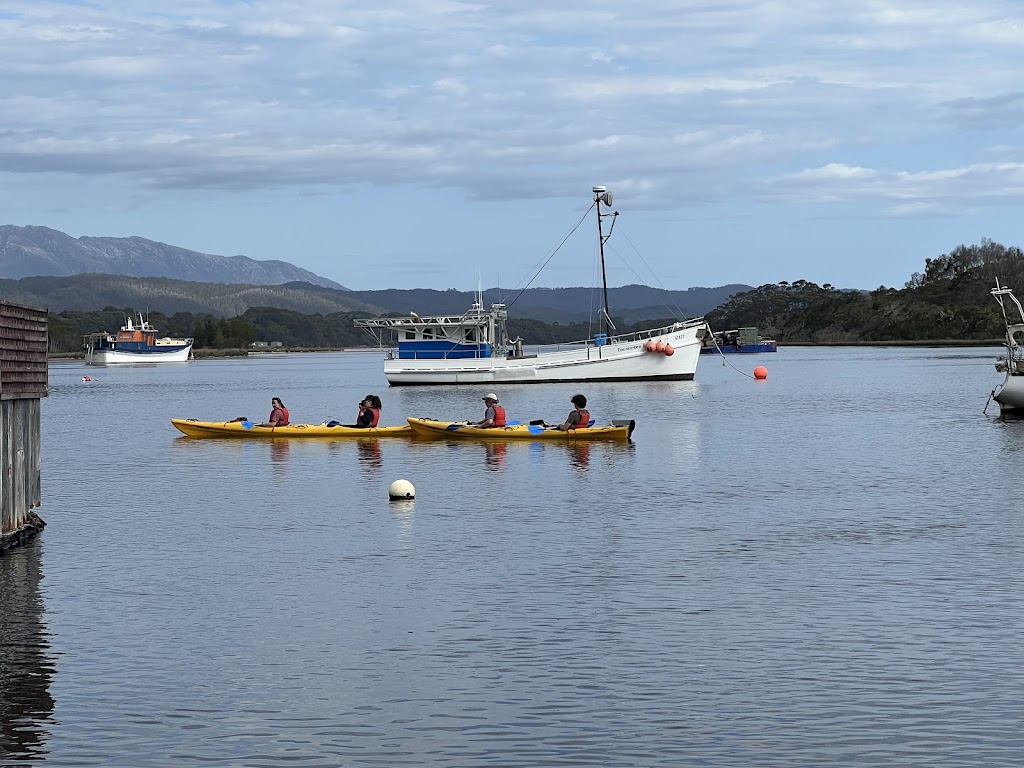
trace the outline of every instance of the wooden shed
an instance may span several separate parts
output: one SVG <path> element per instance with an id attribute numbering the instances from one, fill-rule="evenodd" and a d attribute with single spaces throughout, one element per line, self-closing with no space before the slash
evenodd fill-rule
<path id="1" fill-rule="evenodd" d="M 44 523 L 33 510 L 41 505 L 40 461 L 41 399 L 47 395 L 48 378 L 47 363 L 47 314 L 45 310 L 0 301 L 0 552 L 27 539 L 42 529 Z"/>

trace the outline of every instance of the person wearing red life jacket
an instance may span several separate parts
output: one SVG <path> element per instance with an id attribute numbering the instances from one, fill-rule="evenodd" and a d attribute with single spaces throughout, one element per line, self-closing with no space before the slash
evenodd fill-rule
<path id="1" fill-rule="evenodd" d="M 282 401 L 279 397 L 272 397 L 272 410 L 267 421 L 257 426 L 275 427 L 284 426 L 288 426 L 289 422 L 289 414 Z"/>
<path id="2" fill-rule="evenodd" d="M 379 397 L 371 394 L 366 396 L 363 401 L 359 404 L 359 412 L 356 423 L 352 426 L 356 428 L 373 428 L 377 426 L 379 421 L 382 404 Z"/>
<path id="3" fill-rule="evenodd" d="M 484 428 L 506 427 L 506 418 L 505 409 L 500 405 L 496 394 L 490 393 L 482 398 L 486 406 L 485 416 L 482 420 L 473 423 L 473 426 Z"/>
<path id="4" fill-rule="evenodd" d="M 590 418 L 590 413 L 586 410 L 587 400 L 585 396 L 581 394 L 576 394 L 570 399 L 574 406 L 574 410 L 570 412 L 565 423 L 556 427 L 563 431 L 580 429 L 584 429 L 589 426 Z"/>

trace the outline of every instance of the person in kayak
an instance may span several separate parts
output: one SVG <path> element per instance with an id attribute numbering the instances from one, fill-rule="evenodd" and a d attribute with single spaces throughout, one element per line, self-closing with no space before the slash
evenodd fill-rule
<path id="1" fill-rule="evenodd" d="M 356 422 L 353 426 L 355 428 L 373 428 L 378 425 L 382 403 L 379 397 L 371 394 L 366 396 L 363 401 L 359 404 L 359 411 Z"/>
<path id="2" fill-rule="evenodd" d="M 472 426 L 487 428 L 506 427 L 506 418 L 505 409 L 500 405 L 496 394 L 490 393 L 482 398 L 486 406 L 485 415 L 483 419 L 477 422 L 473 422 Z"/>
<path id="3" fill-rule="evenodd" d="M 574 410 L 570 412 L 565 423 L 556 427 L 563 431 L 588 428 L 590 420 L 590 413 L 586 410 L 587 400 L 583 394 L 576 394 L 570 399 L 574 406 Z"/>
<path id="4" fill-rule="evenodd" d="M 272 397 L 272 410 L 267 421 L 258 426 L 271 427 L 288 426 L 289 422 L 289 414 L 282 401 L 279 397 Z"/>

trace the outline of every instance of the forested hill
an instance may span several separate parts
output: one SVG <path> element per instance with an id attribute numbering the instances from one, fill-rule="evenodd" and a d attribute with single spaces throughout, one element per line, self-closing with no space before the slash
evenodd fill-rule
<path id="1" fill-rule="evenodd" d="M 159 278 L 130 277 L 105 274 L 82 274 L 64 277 L 37 277 L 0 281 L 0 298 L 23 304 L 49 308 L 52 312 L 72 311 L 91 312 L 108 306 L 129 307 L 172 315 L 179 312 L 226 317 L 238 316 L 255 307 L 270 307 L 310 314 L 359 311 L 368 316 L 386 313 L 460 314 L 468 310 L 476 295 L 464 291 L 403 290 L 349 291 L 298 282 L 275 285 L 205 283 Z M 698 316 L 714 308 L 734 293 L 751 288 L 748 284 L 672 291 L 633 285 L 609 290 L 613 315 L 632 321 L 652 317 Z M 602 298 L 591 288 L 531 288 L 519 295 L 495 289 L 484 290 L 485 305 L 501 301 L 512 304 L 509 315 L 565 324 L 586 321 L 594 316 Z"/>
<path id="2" fill-rule="evenodd" d="M 374 315 L 382 312 L 380 308 L 368 305 L 346 291 L 325 288 L 301 282 L 273 285 L 206 283 L 150 277 L 137 277 L 103 274 L 81 274 L 65 277 L 33 277 L 16 280 L 0 280 L 0 298 L 27 305 L 48 308 L 53 312 L 72 311 L 93 311 L 109 306 L 134 308 L 138 311 L 158 311 L 168 315 L 180 312 L 212 315 L 218 317 L 230 317 L 241 314 L 251 307 L 267 306 L 307 313 L 326 313 L 344 311 L 357 311 Z"/>
<path id="3" fill-rule="evenodd" d="M 913 274 L 902 289 L 881 287 L 872 291 L 840 291 L 827 284 L 821 286 L 802 280 L 765 285 L 737 295 L 706 316 L 713 329 L 720 330 L 756 325 L 763 336 L 773 336 L 781 342 L 819 343 L 964 340 L 992 340 L 1001 338 L 1005 330 L 997 303 L 989 293 L 997 281 L 1024 294 L 1024 252 L 984 239 L 980 245 L 960 246 L 949 253 L 926 261 L 924 272 Z"/>
<path id="4" fill-rule="evenodd" d="M 813 343 L 983 341 L 1001 339 L 1004 330 L 999 309 L 989 292 L 996 282 L 1024 292 L 1024 252 L 986 240 L 979 245 L 964 246 L 925 262 L 924 272 L 911 275 L 903 289 L 880 287 L 872 291 L 842 290 L 801 280 L 771 284 L 736 293 L 719 307 L 704 314 L 714 331 L 754 325 L 783 344 L 797 342 Z M 158 291 L 136 293 L 132 301 L 113 303 L 101 311 L 66 311 L 50 316 L 51 351 L 72 351 L 81 348 L 81 334 L 102 330 L 117 330 L 127 313 L 149 309 L 155 326 L 171 335 L 195 336 L 198 347 L 245 346 L 257 340 L 282 342 L 288 346 L 346 347 L 374 343 L 364 329 L 355 329 L 354 318 L 387 313 L 384 307 L 304 310 L 249 302 L 250 298 L 232 297 L 243 309 L 234 313 L 199 309 L 161 309 L 168 295 L 166 285 Z M 508 331 L 531 345 L 584 339 L 594 331 L 589 322 L 549 322 L 512 312 Z M 392 293 L 393 313 L 420 312 L 411 299 L 429 301 L 423 313 L 464 312 L 472 295 L 455 292 L 399 292 Z M 620 332 L 668 324 L 679 315 L 648 303 L 647 317 L 629 320 L 613 294 L 611 311 Z M 336 293 L 351 299 L 380 298 L 390 292 L 341 292 L 309 286 L 276 287 L 322 303 L 336 300 Z M 181 284 L 172 287 L 183 305 L 198 307 L 193 291 L 211 303 L 230 287 Z M 584 289 L 534 289 L 538 295 L 564 298 Z M 46 306 L 11 294 L 0 280 L 0 298 Z M 451 309 L 435 306 L 439 293 L 452 300 Z M 280 300 L 280 295 L 268 294 L 258 298 Z M 254 287 L 234 286 L 243 294 Z M 696 313 L 691 305 L 685 314 Z M 645 312 L 642 306 L 632 316 Z"/>
<path id="5" fill-rule="evenodd" d="M 668 290 L 639 285 L 631 285 L 609 289 L 609 303 L 613 315 L 630 323 L 654 317 L 690 317 L 702 315 L 723 303 L 733 294 L 750 289 L 751 285 L 731 284 L 712 288 L 696 287 L 685 290 Z M 599 288 L 569 287 L 565 288 L 531 288 L 521 292 L 494 288 L 483 290 L 484 306 L 502 302 L 508 305 L 510 317 L 528 318 L 559 324 L 584 323 L 595 316 L 603 301 Z M 412 311 L 421 315 L 440 314 L 461 314 L 467 310 L 476 297 L 475 293 L 466 291 L 406 290 L 348 291 L 346 295 L 383 309 L 387 312 L 405 314 Z"/>

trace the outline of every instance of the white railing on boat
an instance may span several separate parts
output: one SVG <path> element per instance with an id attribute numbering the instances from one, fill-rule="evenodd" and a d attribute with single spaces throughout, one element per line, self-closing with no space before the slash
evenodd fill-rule
<path id="1" fill-rule="evenodd" d="M 530 355 L 543 354 L 592 348 L 611 345 L 632 343 L 658 337 L 689 328 L 705 325 L 703 317 L 688 320 L 663 327 L 609 336 L 602 345 L 598 345 L 594 338 L 551 344 L 529 345 Z M 477 354 L 471 357 L 465 357 L 466 347 L 449 351 L 461 353 L 459 358 L 437 357 L 438 350 L 432 350 L 421 358 L 415 354 L 415 350 L 403 350 L 404 356 L 400 359 L 446 359 L 479 359 L 483 357 L 478 348 Z M 489 358 L 513 357 L 506 350 L 495 347 Z M 385 359 L 399 359 L 399 350 L 395 347 L 386 347 Z"/>

